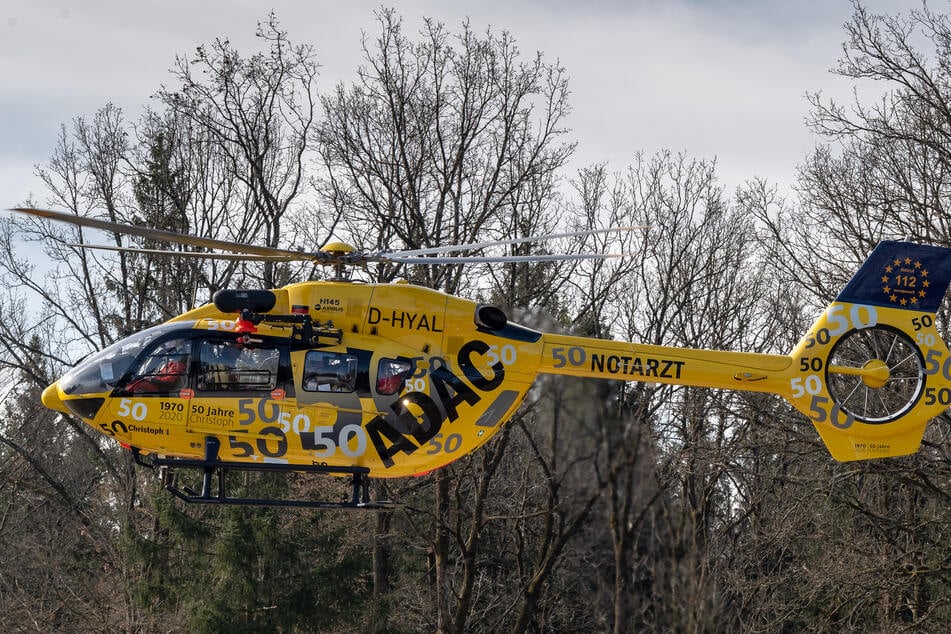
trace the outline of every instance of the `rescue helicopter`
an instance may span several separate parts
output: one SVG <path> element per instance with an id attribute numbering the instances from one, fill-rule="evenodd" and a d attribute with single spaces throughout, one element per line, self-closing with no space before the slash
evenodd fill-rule
<path id="1" fill-rule="evenodd" d="M 358 283 L 348 280 L 344 270 L 371 262 L 430 264 L 465 261 L 539 260 L 538 256 L 450 256 L 445 254 L 539 239 L 534 238 L 404 251 L 366 253 L 336 242 L 311 253 L 248 245 L 122 224 L 62 212 L 20 208 L 16 212 L 97 229 L 214 250 L 195 256 L 313 262 L 337 268 L 334 280 L 301 282 L 277 289 L 218 290 L 212 302 L 130 336 L 82 360 L 41 394 L 47 408 L 74 416 L 131 450 L 137 462 L 164 472 L 166 489 L 186 502 L 352 508 L 387 508 L 393 503 L 370 499 L 368 478 L 397 478 L 428 473 L 477 450 L 497 433 L 518 408 L 539 373 L 771 393 L 782 397 L 811 420 L 834 460 L 847 461 L 906 455 L 918 451 L 927 422 L 951 405 L 951 353 L 936 328 L 936 314 L 951 280 L 951 249 L 903 241 L 882 241 L 790 353 L 784 355 L 680 348 L 542 332 L 512 322 L 500 308 L 406 283 Z M 259 470 L 310 472 L 351 478 L 352 494 L 344 501 L 243 498 L 227 494 L 226 473 Z M 200 492 L 176 484 L 175 469 L 197 469 L 202 474 Z M 96 247 L 163 254 L 157 250 Z M 564 257 L 609 257 L 605 253 Z"/>

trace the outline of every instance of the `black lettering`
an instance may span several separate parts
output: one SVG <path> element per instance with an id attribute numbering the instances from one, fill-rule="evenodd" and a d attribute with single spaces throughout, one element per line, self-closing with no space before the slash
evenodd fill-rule
<path id="1" fill-rule="evenodd" d="M 472 406 L 476 405 L 481 399 L 468 385 L 445 368 L 439 368 L 430 372 L 430 381 L 438 394 L 446 412 L 447 417 L 450 422 L 454 421 L 458 418 L 457 405 L 464 402 Z M 449 394 L 451 389 L 454 395 Z"/>
<path id="2" fill-rule="evenodd" d="M 503 382 L 505 373 L 501 360 L 491 367 L 494 373 L 492 378 L 485 378 L 472 362 L 471 356 L 474 352 L 483 355 L 490 349 L 487 343 L 477 340 L 472 340 L 463 345 L 457 356 L 459 366 L 462 370 L 465 377 L 478 389 L 484 392 L 494 390 Z"/>
<path id="3" fill-rule="evenodd" d="M 380 322 L 381 315 L 380 310 L 374 307 L 370 307 L 368 313 L 368 324 L 374 325 Z"/>
<path id="4" fill-rule="evenodd" d="M 658 377 L 657 369 L 658 370 L 659 363 L 656 359 L 648 358 L 644 375 Z"/>
<path id="5" fill-rule="evenodd" d="M 397 311 L 392 311 L 391 324 L 394 328 L 398 327 L 402 328 L 404 323 L 405 316 L 406 314 L 402 312 L 399 313 L 399 317 L 397 317 Z"/>
<path id="6" fill-rule="evenodd" d="M 681 374 L 681 370 L 684 363 L 683 361 L 679 361 L 663 360 L 664 365 L 661 374 L 662 377 L 667 378 L 680 378 Z M 672 375 L 670 372 L 672 367 L 676 370 Z"/>
<path id="7" fill-rule="evenodd" d="M 393 458 L 396 454 L 402 452 L 409 455 L 416 451 L 418 447 L 385 419 L 381 416 L 377 416 L 367 423 L 365 427 L 367 434 L 385 467 L 392 467 L 394 463 Z M 301 436 L 303 444 L 304 439 L 312 435 L 305 434 Z M 384 439 L 390 443 L 387 448 Z M 304 450 L 309 448 L 305 445 Z"/>
<path id="8" fill-rule="evenodd" d="M 600 372 L 630 376 L 653 377 L 673 379 L 681 377 L 685 362 L 665 359 L 644 358 L 592 353 L 590 368 L 592 372 Z"/>
<path id="9" fill-rule="evenodd" d="M 417 330 L 424 330 L 431 331 L 428 321 L 428 317 L 425 314 L 421 316 L 419 324 L 417 327 Z"/>
<path id="10" fill-rule="evenodd" d="M 423 445 L 433 438 L 439 431 L 443 423 L 443 419 L 436 404 L 429 395 L 423 392 L 409 392 L 393 403 L 391 408 L 398 419 L 402 424 L 405 433 L 410 433 L 419 445 Z M 416 405 L 421 411 L 421 415 L 417 416 L 408 408 L 410 404 Z"/>

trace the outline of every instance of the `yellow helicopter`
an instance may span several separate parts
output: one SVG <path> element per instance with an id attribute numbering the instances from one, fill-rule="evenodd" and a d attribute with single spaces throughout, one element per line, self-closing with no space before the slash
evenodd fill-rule
<path id="1" fill-rule="evenodd" d="M 201 257 L 257 258 L 275 261 L 308 260 L 338 268 L 337 280 L 303 282 L 272 290 L 222 290 L 208 304 L 124 339 L 83 360 L 43 392 L 42 401 L 49 408 L 79 417 L 90 426 L 130 448 L 139 462 L 151 467 L 200 469 L 203 474 L 201 492 L 179 487 L 170 478 L 165 488 L 188 502 L 382 509 L 391 503 L 369 499 L 367 478 L 394 478 L 427 473 L 469 454 L 493 437 L 519 406 L 539 373 L 774 393 L 783 397 L 811 420 L 835 460 L 850 461 L 916 453 L 928 421 L 951 405 L 951 355 L 935 326 L 935 315 L 951 279 L 951 249 L 905 242 L 882 242 L 790 354 L 782 355 L 676 348 L 540 332 L 511 322 L 501 309 L 406 283 L 360 284 L 345 280 L 343 268 L 368 262 L 425 263 L 509 260 L 513 257 L 451 257 L 442 254 L 534 239 L 383 253 L 361 253 L 339 242 L 309 253 L 225 242 L 46 210 L 14 209 L 22 213 L 98 229 L 227 252 L 194 254 Z M 305 471 L 352 477 L 352 495 L 345 501 L 247 499 L 227 495 L 224 473 L 245 470 Z M 608 257 L 603 254 L 543 257 Z"/>

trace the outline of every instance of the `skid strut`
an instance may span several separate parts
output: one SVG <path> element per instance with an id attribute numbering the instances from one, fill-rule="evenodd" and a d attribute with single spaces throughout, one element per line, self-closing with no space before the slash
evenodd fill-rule
<path id="1" fill-rule="evenodd" d="M 140 465 L 161 470 L 164 488 L 177 497 L 188 503 L 257 506 L 270 506 L 336 509 L 386 510 L 396 508 L 395 502 L 370 499 L 368 467 L 331 467 L 324 465 L 291 465 L 279 463 L 242 463 L 219 460 L 220 441 L 215 437 L 206 437 L 204 459 L 195 459 L 152 456 L 146 461 L 137 449 L 133 448 L 134 460 Z M 227 495 L 226 474 L 232 472 L 248 472 L 255 471 L 316 473 L 350 478 L 351 484 L 350 499 L 342 501 L 236 497 Z M 198 493 L 186 486 L 179 487 L 175 481 L 174 473 L 175 469 L 193 469 L 202 471 L 201 489 Z"/>

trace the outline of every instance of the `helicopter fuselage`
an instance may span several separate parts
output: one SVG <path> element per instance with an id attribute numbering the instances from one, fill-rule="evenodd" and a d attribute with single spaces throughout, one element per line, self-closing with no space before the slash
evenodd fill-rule
<path id="1" fill-rule="evenodd" d="M 186 494 L 171 484 L 165 488 L 190 501 L 241 503 L 274 502 L 211 496 L 211 477 L 217 471 L 222 489 L 225 471 L 269 468 L 351 475 L 354 489 L 348 508 L 367 504 L 366 477 L 397 477 L 427 473 L 470 453 L 494 436 L 525 399 L 538 373 L 773 393 L 784 398 L 811 421 L 834 459 L 844 461 L 907 455 L 918 451 L 928 421 L 951 405 L 951 353 L 937 328 L 937 312 L 951 283 L 951 248 L 883 240 L 788 355 L 692 349 L 544 333 L 511 323 L 500 309 L 406 283 L 359 284 L 346 281 L 306 282 L 275 290 L 217 292 L 213 302 L 122 340 L 82 361 L 42 393 L 45 406 L 79 417 L 94 429 L 153 459 L 148 466 L 198 468 L 204 472 L 201 495 Z M 638 227 L 617 227 L 406 250 L 365 252 L 337 242 L 311 252 L 236 243 L 49 210 L 22 208 L 12 210 L 39 218 L 202 249 L 196 252 L 81 244 L 87 248 L 181 257 L 302 261 L 334 267 L 342 280 L 346 268 L 376 262 L 415 265 L 602 259 L 622 254 L 449 255 L 547 240 L 632 231 Z"/>
<path id="2" fill-rule="evenodd" d="M 276 302 L 269 314 L 311 316 L 316 333 L 306 341 L 294 335 L 298 328 L 265 320 L 248 332 L 236 314 L 223 313 L 213 305 L 203 306 L 112 346 L 82 362 L 43 394 L 46 405 L 78 415 L 95 429 L 145 453 L 187 457 L 201 457 L 208 436 L 218 437 L 223 461 L 368 467 L 373 477 L 397 477 L 429 471 L 470 452 L 489 439 L 519 406 L 533 380 L 541 347 L 541 333 L 512 324 L 478 325 L 479 304 L 408 284 L 373 285 L 336 282 L 308 282 L 273 291 Z M 159 366 L 170 361 L 180 362 L 172 380 Z M 230 347 L 241 359 L 223 359 Z"/>
<path id="3" fill-rule="evenodd" d="M 326 467 L 329 473 L 355 469 L 371 477 L 399 477 L 430 472 L 474 451 L 500 430 L 525 398 L 539 373 L 774 393 L 783 397 L 812 420 L 835 459 L 851 460 L 910 454 L 917 450 L 927 421 L 949 405 L 950 355 L 935 327 L 934 313 L 951 276 L 951 255 L 943 248 L 884 242 L 789 355 L 691 349 L 544 333 L 509 322 L 500 309 L 407 283 L 306 282 L 271 291 L 229 291 L 209 304 L 125 339 L 87 358 L 44 391 L 43 401 L 48 407 L 79 416 L 93 428 L 145 454 L 211 460 L 240 465 Z M 922 271 L 921 291 L 909 281 L 881 299 L 880 279 L 905 260 Z"/>
<path id="4" fill-rule="evenodd" d="M 507 321 L 496 308 L 406 283 L 372 285 L 346 282 L 305 282 L 272 291 L 274 304 L 252 329 L 237 316 L 208 304 L 126 339 L 83 361 L 43 394 L 46 405 L 78 415 L 96 430 L 145 453 L 183 457 L 201 457 L 208 437 L 218 438 L 221 459 L 233 462 L 367 467 L 372 477 L 398 477 L 429 472 L 475 450 L 494 435 L 518 408 L 539 372 L 651 382 L 737 387 L 762 391 L 781 391 L 792 359 L 784 356 L 689 350 L 542 333 Z M 268 320 L 268 315 L 308 315 L 314 326 L 313 336 L 301 339 L 297 326 Z M 177 360 L 179 368 L 169 377 L 159 366 Z"/>

